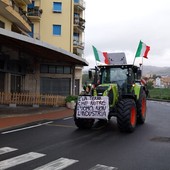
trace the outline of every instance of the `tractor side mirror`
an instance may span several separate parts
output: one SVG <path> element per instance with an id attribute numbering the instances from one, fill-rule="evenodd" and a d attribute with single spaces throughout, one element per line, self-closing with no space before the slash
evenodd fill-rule
<path id="1" fill-rule="evenodd" d="M 142 75 L 142 71 L 140 70 L 138 70 L 137 73 L 137 78 L 140 79 L 141 79 Z"/>
<path id="2" fill-rule="evenodd" d="M 92 72 L 93 71 L 89 70 L 88 75 L 89 75 L 89 79 L 92 79 Z"/>

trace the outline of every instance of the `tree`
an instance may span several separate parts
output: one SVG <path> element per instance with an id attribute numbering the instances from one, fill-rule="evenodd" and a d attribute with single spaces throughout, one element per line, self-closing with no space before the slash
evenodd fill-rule
<path id="1" fill-rule="evenodd" d="M 149 89 L 153 89 L 154 87 L 153 86 L 153 82 L 152 81 L 148 81 L 147 84 L 147 88 Z"/>
<path id="2" fill-rule="evenodd" d="M 151 77 L 155 80 L 157 77 L 157 75 L 155 74 Z"/>

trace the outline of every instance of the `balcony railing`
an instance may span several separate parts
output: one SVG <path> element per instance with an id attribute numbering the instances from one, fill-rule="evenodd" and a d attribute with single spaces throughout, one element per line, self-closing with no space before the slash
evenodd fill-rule
<path id="1" fill-rule="evenodd" d="M 36 7 L 32 8 L 28 8 L 27 15 L 28 16 L 30 16 L 41 17 L 42 11 L 43 10 L 39 9 L 39 7 Z"/>
<path id="2" fill-rule="evenodd" d="M 73 40 L 73 43 L 74 47 L 84 49 L 84 42 L 83 42 L 77 40 Z"/>
<path id="3" fill-rule="evenodd" d="M 79 17 L 74 17 L 74 25 L 83 30 L 85 29 L 85 20 L 83 18 Z"/>
<path id="4" fill-rule="evenodd" d="M 21 8 L 17 6 L 13 0 L 10 0 L 11 4 L 10 2 L 12 8 L 17 12 L 18 12 L 23 19 L 30 25 L 32 24 L 28 17 L 26 16 L 26 12 L 24 12 Z"/>
<path id="5" fill-rule="evenodd" d="M 84 0 L 74 0 L 74 4 L 76 8 L 77 7 L 83 10 L 85 9 L 85 4 Z"/>

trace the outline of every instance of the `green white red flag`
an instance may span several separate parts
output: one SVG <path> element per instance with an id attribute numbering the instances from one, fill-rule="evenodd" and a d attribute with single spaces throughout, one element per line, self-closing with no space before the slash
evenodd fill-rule
<path id="1" fill-rule="evenodd" d="M 146 45 L 146 44 L 141 41 L 139 43 L 135 57 L 142 57 L 147 58 L 148 52 L 150 51 L 150 47 Z"/>
<path id="2" fill-rule="evenodd" d="M 109 64 L 109 61 L 107 52 L 102 52 L 98 50 L 93 46 L 91 47 L 93 47 L 93 51 L 95 56 L 95 60 L 101 63 L 105 64 Z"/>

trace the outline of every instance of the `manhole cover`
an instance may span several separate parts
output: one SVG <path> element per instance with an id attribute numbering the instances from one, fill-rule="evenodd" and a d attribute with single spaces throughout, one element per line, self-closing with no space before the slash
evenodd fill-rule
<path id="1" fill-rule="evenodd" d="M 152 140 L 150 141 L 161 142 L 170 142 L 170 137 L 155 137 L 150 139 Z"/>

